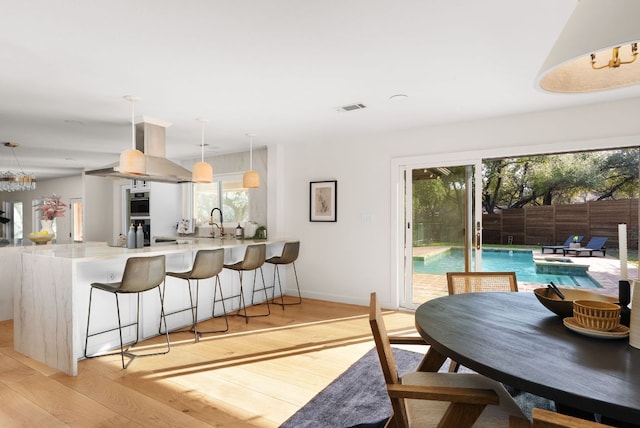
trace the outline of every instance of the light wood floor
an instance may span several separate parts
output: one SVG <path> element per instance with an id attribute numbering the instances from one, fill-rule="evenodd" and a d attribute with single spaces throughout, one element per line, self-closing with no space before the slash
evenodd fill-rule
<path id="1" fill-rule="evenodd" d="M 230 332 L 206 335 L 196 345 L 190 333 L 172 333 L 172 349 L 168 355 L 136 359 L 127 370 L 122 370 L 119 356 L 97 358 L 79 362 L 79 376 L 71 377 L 46 367 L 13 351 L 12 320 L 0 323 L 0 427 L 53 427 L 64 426 L 87 427 L 141 426 L 166 427 L 277 427 L 313 397 L 373 346 L 365 307 L 333 303 L 307 299 L 300 305 L 286 307 L 272 306 L 272 316 L 251 319 L 247 326 L 243 318 L 232 316 Z M 405 312 L 390 312 L 384 317 L 389 331 L 400 334 L 413 331 L 414 314 Z M 138 351 L 160 347 L 157 339 L 137 345 Z M 199 325 L 201 329 L 218 328 L 222 320 L 215 320 L 215 327 L 208 321 Z"/>

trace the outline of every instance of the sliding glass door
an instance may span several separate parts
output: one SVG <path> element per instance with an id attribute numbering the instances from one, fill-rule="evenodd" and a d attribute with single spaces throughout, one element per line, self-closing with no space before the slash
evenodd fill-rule
<path id="1" fill-rule="evenodd" d="M 405 168 L 405 280 L 404 295 L 401 299 L 403 307 L 414 308 L 428 300 L 448 294 L 446 279 L 446 271 L 469 271 L 480 270 L 479 256 L 481 248 L 481 216 L 474 211 L 482 207 L 474 202 L 476 198 L 474 182 L 480 180 L 481 163 L 477 164 L 437 166 L 426 165 L 418 167 L 414 166 Z"/>

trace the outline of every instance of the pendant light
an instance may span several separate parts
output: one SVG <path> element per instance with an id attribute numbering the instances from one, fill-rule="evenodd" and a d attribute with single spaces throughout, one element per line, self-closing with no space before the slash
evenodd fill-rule
<path id="1" fill-rule="evenodd" d="M 4 146 L 11 149 L 12 154 L 17 166 L 17 169 L 11 169 L 9 164 L 7 169 L 0 169 L 0 191 L 4 191 L 8 192 L 34 190 L 36 187 L 36 178 L 33 173 L 24 171 L 15 153 L 15 149 L 19 147 L 19 143 L 11 142 L 5 142 Z"/>
<path id="2" fill-rule="evenodd" d="M 623 87 L 640 83 L 640 59 L 638 59 L 638 42 L 640 42 L 640 27 L 637 21 L 640 10 L 640 0 L 580 0 L 548 56 L 536 80 L 536 84 L 546 91 L 562 93 L 584 93 Z"/>
<path id="3" fill-rule="evenodd" d="M 248 188 L 258 188 L 260 185 L 260 179 L 259 175 L 257 171 L 253 170 L 252 165 L 252 147 L 253 137 L 255 137 L 255 134 L 246 134 L 250 139 L 250 169 L 244 173 L 243 178 L 243 187 Z"/>
<path id="4" fill-rule="evenodd" d="M 120 156 L 120 161 L 118 170 L 122 173 L 127 174 L 143 175 L 146 174 L 146 159 L 144 153 L 136 149 L 134 109 L 135 103 L 141 99 L 133 96 L 124 96 L 126 100 L 131 102 L 131 115 L 132 137 L 132 148 L 123 151 Z"/>
<path id="5" fill-rule="evenodd" d="M 201 161 L 195 164 L 192 171 L 192 181 L 196 183 L 211 183 L 213 180 L 213 170 L 212 166 L 204 161 L 204 149 L 205 145 L 204 140 L 204 126 L 208 121 L 207 119 L 197 118 L 196 120 L 201 121 Z"/>

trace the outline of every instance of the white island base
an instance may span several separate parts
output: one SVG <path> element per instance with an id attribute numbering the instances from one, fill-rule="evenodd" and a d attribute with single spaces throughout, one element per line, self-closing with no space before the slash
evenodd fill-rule
<path id="1" fill-rule="evenodd" d="M 120 279 L 127 257 L 165 254 L 167 271 L 184 271 L 190 269 L 197 250 L 224 247 L 226 264 L 243 259 L 246 245 L 259 242 L 240 240 L 217 240 L 207 239 L 190 244 L 177 245 L 171 244 L 134 249 L 128 249 L 103 245 L 36 248 L 10 253 L 14 268 L 13 277 L 19 277 L 14 286 L 14 342 L 15 350 L 58 370 L 73 376 L 77 375 L 77 361 L 84 357 L 90 284 L 94 282 L 114 282 Z M 117 319 L 114 296 L 97 291 L 93 293 L 91 332 L 117 327 Z M 140 339 L 158 336 L 160 305 L 157 290 L 150 290 L 141 296 Z M 166 277 L 165 313 L 189 306 L 189 297 L 184 280 Z M 211 317 L 213 294 L 213 279 L 200 281 L 200 307 L 198 313 L 200 321 Z M 118 330 L 89 339 L 88 354 L 119 347 Z M 240 287 L 237 272 L 224 269 L 220 275 L 224 297 L 239 294 Z M 135 319 L 135 295 L 121 297 L 121 310 L 123 314 L 123 324 Z M 187 311 L 166 318 L 170 330 L 191 324 L 191 313 Z M 244 299 L 251 303 L 253 275 L 244 275 Z M 284 242 L 267 242 L 267 258 L 281 253 Z M 267 287 L 272 285 L 273 267 L 265 263 L 263 268 Z M 122 332 L 125 343 L 135 340 L 135 327 L 129 327 Z M 225 301 L 228 314 L 239 308 L 239 298 Z M 264 293 L 255 293 L 256 302 L 264 301 Z M 222 314 L 222 305 L 217 304 L 216 315 Z M 256 287 L 261 287 L 261 279 L 258 273 Z M 269 297 L 276 290 L 269 289 Z"/>

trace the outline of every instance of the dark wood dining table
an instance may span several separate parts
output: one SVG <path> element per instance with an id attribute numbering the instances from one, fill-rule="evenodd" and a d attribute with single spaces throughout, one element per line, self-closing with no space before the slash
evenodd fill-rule
<path id="1" fill-rule="evenodd" d="M 562 319 L 546 309 L 531 292 L 471 293 L 441 297 L 422 304 L 415 312 L 416 326 L 421 336 L 429 342 L 431 347 L 422 365 L 422 369 L 437 370 L 448 357 L 477 372 L 520 390 L 553 400 L 558 404 L 632 424 L 640 424 L 640 350 L 629 345 L 628 339 L 604 339 L 585 336 L 571 331 L 564 326 Z"/>

